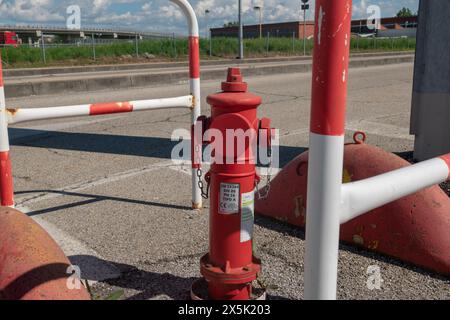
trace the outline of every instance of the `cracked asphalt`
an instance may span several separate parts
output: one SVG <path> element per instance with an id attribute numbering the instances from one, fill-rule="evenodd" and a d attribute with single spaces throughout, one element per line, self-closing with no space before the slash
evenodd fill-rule
<path id="1" fill-rule="evenodd" d="M 12 126 L 10 130 L 16 198 L 19 207 L 45 226 L 61 245 L 73 263 L 80 266 L 83 278 L 91 281 L 94 295 L 104 297 L 120 288 L 124 290 L 124 299 L 187 299 L 191 283 L 199 276 L 199 258 L 208 251 L 208 202 L 202 213 L 190 210 L 190 164 L 174 165 L 170 159 L 174 144 L 170 139 L 175 128 L 189 129 L 189 113 L 185 111 L 165 110 L 132 114 L 33 122 Z M 412 86 L 412 63 L 350 70 L 347 139 L 358 129 L 368 132 L 368 142 L 393 152 L 411 152 L 414 140 L 408 135 Z M 397 260 L 347 246 L 341 245 L 339 267 L 338 298 L 343 299 L 450 299 L 450 279 L 405 264 Z M 260 117 L 270 117 L 275 127 L 281 129 L 281 164 L 286 164 L 308 147 L 310 92 L 310 74 L 293 74 L 246 78 L 252 91 L 262 96 L 264 102 L 259 111 Z M 303 299 L 304 234 L 302 230 L 265 218 L 256 217 L 255 249 L 263 262 L 262 280 L 268 287 L 269 299 Z M 7 100 L 8 107 L 37 107 L 176 96 L 188 94 L 185 84 L 118 91 L 114 90 L 65 95 L 31 97 Z M 370 290 L 367 285 L 368 278 L 367 269 L 378 265 L 383 282 L 380 289 Z M 205 81 L 203 85 L 203 113 L 210 114 L 204 98 L 220 88 L 219 81 Z"/>

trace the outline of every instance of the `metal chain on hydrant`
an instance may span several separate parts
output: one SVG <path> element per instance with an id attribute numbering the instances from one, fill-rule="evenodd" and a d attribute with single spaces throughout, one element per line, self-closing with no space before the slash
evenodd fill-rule
<path id="1" fill-rule="evenodd" d="M 269 163 L 267 169 L 267 178 L 266 191 L 262 195 L 259 188 L 259 185 L 260 181 L 255 181 L 256 186 L 257 194 L 259 200 L 262 200 L 267 199 L 270 193 L 271 188 L 272 174 L 272 162 L 273 156 L 272 147 L 271 144 L 269 150 L 268 148 Z"/>
<path id="2" fill-rule="evenodd" d="M 197 176 L 199 179 L 198 184 L 199 190 L 200 188 L 202 198 L 207 199 L 209 199 L 210 181 L 207 174 L 205 177 L 205 180 L 207 184 L 206 189 L 205 188 L 203 181 L 203 172 L 201 168 L 198 168 L 197 171 Z"/>

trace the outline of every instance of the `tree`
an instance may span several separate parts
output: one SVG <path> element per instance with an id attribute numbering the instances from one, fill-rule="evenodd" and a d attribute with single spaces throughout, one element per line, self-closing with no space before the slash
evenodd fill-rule
<path id="1" fill-rule="evenodd" d="M 414 16 L 414 15 L 411 9 L 404 7 L 397 13 L 396 17 L 402 18 L 406 17 L 410 17 Z"/>
<path id="2" fill-rule="evenodd" d="M 233 21 L 235 22 L 229 22 L 225 24 L 224 23 L 224 27 L 234 27 L 239 26 L 239 22 L 237 21 Z"/>

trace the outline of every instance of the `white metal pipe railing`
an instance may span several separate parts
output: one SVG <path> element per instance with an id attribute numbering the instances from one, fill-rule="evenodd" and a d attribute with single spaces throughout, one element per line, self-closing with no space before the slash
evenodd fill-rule
<path id="1" fill-rule="evenodd" d="M 190 95 L 176 98 L 144 100 L 125 102 L 119 102 L 47 108 L 11 109 L 6 110 L 4 97 L 2 76 L 0 67 L 0 155 L 9 156 L 9 142 L 7 129 L 7 125 L 27 121 L 61 118 L 79 116 L 88 116 L 117 113 L 160 109 L 173 108 L 190 108 L 192 112 L 191 120 L 191 124 L 195 125 L 201 113 L 200 67 L 199 31 L 197 18 L 194 10 L 187 0 L 169 0 L 181 8 L 187 20 L 189 28 L 189 73 Z M 198 209 L 202 208 L 202 199 L 199 184 L 201 178 L 198 174 L 201 169 L 202 157 L 199 151 L 199 157 L 192 160 L 192 204 L 194 209 Z M 0 182 L 1 190 L 13 190 L 10 167 L 4 168 L 0 166 Z M 197 146 L 193 146 L 192 150 L 201 150 L 202 146 L 200 142 Z M 1 164 L 7 163 L 2 160 Z"/>
<path id="2" fill-rule="evenodd" d="M 419 163 L 412 166 L 403 168 L 384 174 L 361 181 L 349 183 L 342 186 L 342 191 L 343 207 L 341 211 L 340 223 L 343 224 L 363 214 L 404 197 L 417 192 L 425 188 L 441 183 L 446 180 L 449 175 L 449 168 L 445 161 L 441 158 L 437 158 Z"/>
<path id="3" fill-rule="evenodd" d="M 76 105 L 56 107 L 16 109 L 7 109 L 7 120 L 8 124 L 15 124 L 28 121 L 32 121 L 48 119 L 54 119 L 81 116 L 94 116 L 104 114 L 122 113 L 174 108 L 192 108 L 193 100 L 193 96 L 184 96 L 182 97 L 159 99 L 141 100 L 126 102 L 118 102 L 94 104 Z"/>

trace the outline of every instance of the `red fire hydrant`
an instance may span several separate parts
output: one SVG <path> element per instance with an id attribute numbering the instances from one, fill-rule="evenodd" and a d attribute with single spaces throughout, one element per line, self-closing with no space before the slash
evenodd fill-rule
<path id="1" fill-rule="evenodd" d="M 212 107 L 212 117 L 199 119 L 206 130 L 212 132 L 214 139 L 207 142 L 214 145 L 213 159 L 210 172 L 206 175 L 206 179 L 210 184 L 211 188 L 210 197 L 210 246 L 209 253 L 201 259 L 201 272 L 208 284 L 208 291 L 209 299 L 218 300 L 247 300 L 251 298 L 252 292 L 252 284 L 257 277 L 261 270 L 260 260 L 254 257 L 252 246 L 254 214 L 255 188 L 260 180 L 256 172 L 257 156 L 257 151 L 260 146 L 269 149 L 272 135 L 269 119 L 258 120 L 257 115 L 257 109 L 262 101 L 260 97 L 247 92 L 247 83 L 243 82 L 241 73 L 239 68 L 229 68 L 227 81 L 222 83 L 222 92 L 208 96 L 207 101 Z M 221 144 L 217 133 L 221 134 L 223 140 Z"/>

